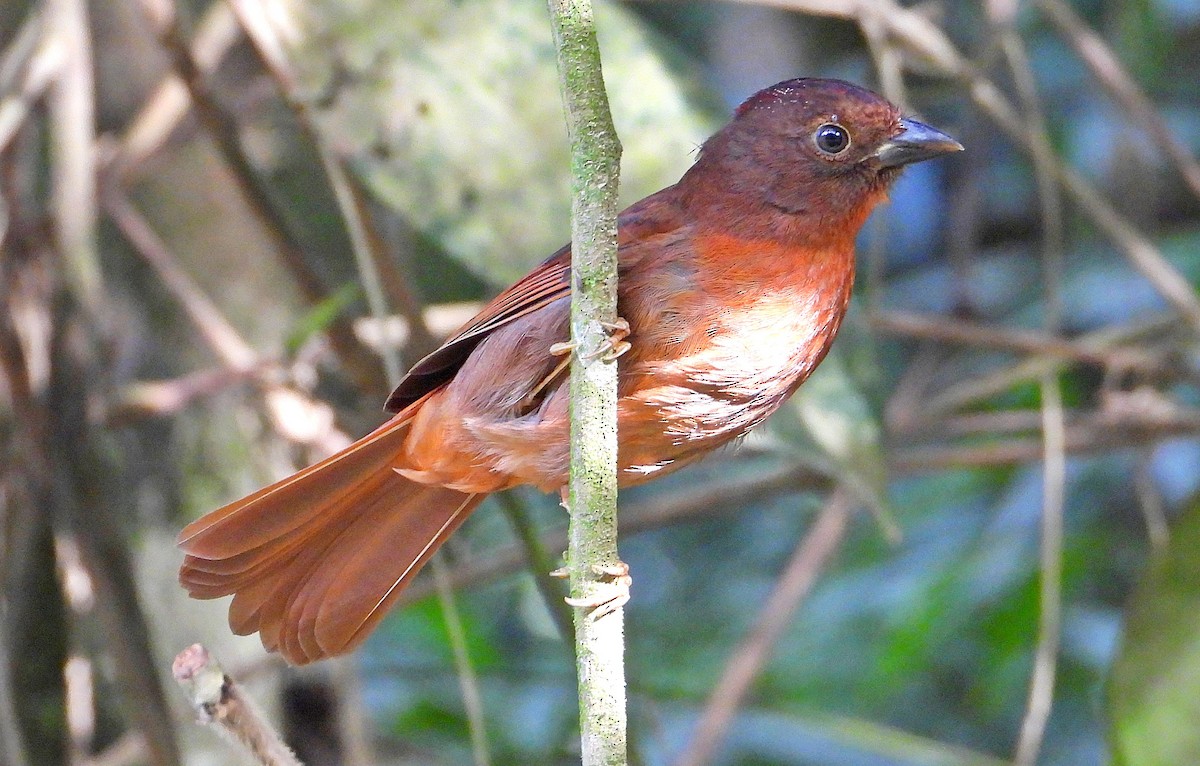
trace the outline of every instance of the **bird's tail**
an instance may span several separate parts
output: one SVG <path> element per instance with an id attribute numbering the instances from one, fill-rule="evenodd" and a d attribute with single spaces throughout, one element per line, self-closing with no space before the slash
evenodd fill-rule
<path id="1" fill-rule="evenodd" d="M 229 618 L 233 632 L 244 635 L 258 631 L 265 648 L 279 651 L 290 663 L 301 664 L 350 651 L 365 639 L 418 570 L 486 495 L 473 495 L 411 481 L 392 470 L 408 429 L 410 409 L 334 456 L 191 523 L 180 533 L 179 544 L 186 554 L 179 579 L 192 597 L 207 599 L 233 594 Z"/>

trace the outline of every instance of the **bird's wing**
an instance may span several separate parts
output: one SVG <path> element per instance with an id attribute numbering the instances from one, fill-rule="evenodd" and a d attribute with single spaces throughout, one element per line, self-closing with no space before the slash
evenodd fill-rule
<path id="1" fill-rule="evenodd" d="M 388 412 L 399 412 L 407 406 L 451 379 L 478 344 L 494 330 L 570 294 L 570 245 L 562 248 L 527 275 L 496 297 L 440 347 L 413 366 L 391 394 L 385 406 Z"/>
<path id="2" fill-rule="evenodd" d="M 569 243 L 549 257 L 527 275 L 501 293 L 437 349 L 414 365 L 392 393 L 384 408 L 390 412 L 398 412 L 451 379 L 481 341 L 498 328 L 517 320 L 570 294 L 570 247 Z M 669 187 L 625 209 L 619 217 L 619 247 L 657 233 L 668 231 L 679 225 L 679 211 L 674 202 L 673 187 Z"/>

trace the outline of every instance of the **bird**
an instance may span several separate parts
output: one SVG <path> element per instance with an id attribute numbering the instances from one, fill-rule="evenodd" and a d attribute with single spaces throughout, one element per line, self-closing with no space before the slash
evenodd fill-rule
<path id="1" fill-rule="evenodd" d="M 729 122 L 704 143 L 680 181 L 631 205 L 618 216 L 618 321 L 612 325 L 606 356 L 618 364 L 618 467 L 620 487 L 668 474 L 743 436 L 777 409 L 823 360 L 847 310 L 855 274 L 854 244 L 860 228 L 905 166 L 963 150 L 951 136 L 911 117 L 871 90 L 838 79 L 796 78 L 760 90 L 738 106 Z M 567 484 L 569 416 L 566 359 L 569 355 L 570 248 L 567 244 L 502 293 L 406 374 L 385 403 L 391 419 L 340 452 L 187 525 L 177 538 L 184 555 L 179 581 L 193 598 L 209 599 L 232 595 L 228 622 L 236 634 L 258 633 L 265 648 L 298 665 L 346 653 L 362 643 L 424 564 L 488 494 L 521 485 L 559 492 Z"/>

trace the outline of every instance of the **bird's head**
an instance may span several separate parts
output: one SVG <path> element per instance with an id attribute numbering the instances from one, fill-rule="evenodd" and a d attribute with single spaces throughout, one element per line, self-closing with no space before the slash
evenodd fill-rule
<path id="1" fill-rule="evenodd" d="M 687 199 L 716 206 L 725 218 L 740 216 L 746 225 L 761 225 L 761 220 L 775 220 L 774 227 L 803 233 L 807 237 L 838 234 L 853 237 L 872 208 L 885 198 L 889 187 L 905 165 L 963 150 L 961 145 L 947 134 L 914 119 L 904 117 L 896 106 L 873 92 L 844 81 L 802 78 L 785 81 L 755 93 L 739 107 L 730 123 L 705 143 L 696 164 L 685 179 Z"/>

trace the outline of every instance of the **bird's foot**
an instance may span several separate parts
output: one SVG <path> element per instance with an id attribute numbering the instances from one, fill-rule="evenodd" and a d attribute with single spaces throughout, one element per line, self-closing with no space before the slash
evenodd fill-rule
<path id="1" fill-rule="evenodd" d="M 608 335 L 597 350 L 584 356 L 584 360 L 588 361 L 599 358 L 607 362 L 613 361 L 625 353 L 631 348 L 631 344 L 625 340 L 631 332 L 630 324 L 624 318 L 618 317 L 615 322 L 600 322 Z M 553 343 L 548 352 L 553 356 L 561 356 L 568 355 L 575 351 L 578 346 L 576 341 Z M 565 365 L 560 365 L 560 369 Z"/>
<path id="2" fill-rule="evenodd" d="M 624 318 L 618 318 L 615 323 L 601 322 L 608 335 L 598 350 L 582 357 L 586 362 L 598 358 L 606 362 L 613 361 L 631 349 L 631 344 L 624 339 L 630 334 L 630 326 Z M 570 363 L 570 355 L 579 347 L 576 341 L 553 343 L 548 350 L 551 356 L 562 358 L 550 373 L 545 376 L 522 400 L 522 408 L 531 407 L 537 400 L 542 391 L 568 370 Z"/>
<path id="3" fill-rule="evenodd" d="M 564 599 L 569 606 L 589 610 L 588 617 L 594 620 L 610 614 L 623 607 L 630 599 L 630 590 L 632 583 L 629 567 L 626 563 L 618 561 L 614 564 L 592 566 L 592 570 L 601 580 L 592 594 L 585 597 L 568 597 Z M 565 568 L 555 571 L 564 573 L 554 576 L 566 576 Z"/>
<path id="4" fill-rule="evenodd" d="M 632 344 L 625 340 L 632 333 L 629 323 L 623 317 L 617 317 L 615 322 L 600 322 L 608 334 L 606 339 L 596 351 L 588 355 L 588 359 L 600 358 L 603 362 L 611 362 L 630 350 Z"/>

